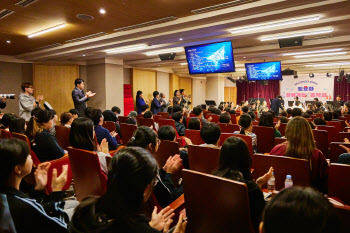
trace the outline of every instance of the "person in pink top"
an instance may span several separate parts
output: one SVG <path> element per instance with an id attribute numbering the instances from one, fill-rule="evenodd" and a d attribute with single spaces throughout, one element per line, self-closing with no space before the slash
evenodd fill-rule
<path id="1" fill-rule="evenodd" d="M 311 179 L 311 184 L 320 191 L 327 194 L 328 168 L 329 170 L 328 164 L 324 156 L 321 151 L 316 148 L 314 139 L 312 131 L 308 121 L 301 117 L 296 117 L 289 121 L 286 130 L 286 134 L 287 142 L 280 144 L 276 146 L 271 150 L 270 155 L 286 156 L 296 158 L 303 159 L 307 160 L 310 165 Z"/>

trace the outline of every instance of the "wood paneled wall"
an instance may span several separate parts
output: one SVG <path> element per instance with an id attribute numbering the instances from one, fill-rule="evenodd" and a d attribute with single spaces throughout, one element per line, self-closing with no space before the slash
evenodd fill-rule
<path id="1" fill-rule="evenodd" d="M 174 74 L 170 74 L 169 83 L 169 98 L 173 98 L 174 96 L 174 92 L 175 90 L 179 90 L 179 76 Z"/>
<path id="2" fill-rule="evenodd" d="M 157 88 L 157 76 L 156 71 L 151 71 L 143 70 L 133 69 L 132 76 L 131 80 L 133 93 L 134 103 L 135 105 L 137 91 L 140 90 L 143 92 L 143 97 L 145 101 L 149 99 L 152 100 L 153 98 L 153 92 L 158 89 Z M 136 110 L 136 105 L 135 108 Z"/>
<path id="3" fill-rule="evenodd" d="M 40 95 L 44 95 L 44 101 L 47 101 L 56 111 L 59 116 L 63 112 L 68 111 L 74 107 L 74 106 L 71 94 L 74 87 L 74 80 L 79 77 L 79 65 L 56 65 L 38 64 L 34 64 L 33 75 L 34 96 Z"/>
<path id="4" fill-rule="evenodd" d="M 224 92 L 224 101 L 227 102 L 233 102 L 236 107 L 237 97 L 237 87 L 225 87 Z"/>
<path id="5" fill-rule="evenodd" d="M 179 89 L 185 89 L 185 93 L 192 96 L 192 79 L 191 78 L 187 78 L 181 77 L 179 79 Z M 190 101 L 192 102 L 192 97 L 191 97 Z M 191 104 L 189 107 L 191 108 Z"/>

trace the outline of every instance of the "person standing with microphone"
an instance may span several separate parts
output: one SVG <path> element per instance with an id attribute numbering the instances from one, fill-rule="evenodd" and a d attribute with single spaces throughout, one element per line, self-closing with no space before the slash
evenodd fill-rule
<path id="1" fill-rule="evenodd" d="M 80 117 L 81 116 L 85 116 L 84 112 L 87 106 L 86 102 L 92 97 L 96 94 L 89 91 L 85 94 L 83 88 L 84 90 L 84 80 L 79 78 L 75 80 L 75 87 L 72 92 L 72 98 L 74 103 L 74 107 L 78 112 Z"/>

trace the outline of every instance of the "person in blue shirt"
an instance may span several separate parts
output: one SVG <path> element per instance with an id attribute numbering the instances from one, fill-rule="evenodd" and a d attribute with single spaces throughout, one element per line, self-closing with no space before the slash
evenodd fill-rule
<path id="1" fill-rule="evenodd" d="M 119 145 L 118 144 L 116 139 L 117 133 L 114 131 L 110 133 L 106 128 L 102 127 L 103 122 L 104 118 L 101 110 L 99 109 L 95 109 L 91 112 L 90 117 L 91 121 L 92 120 L 94 124 L 94 128 L 97 140 L 97 141 L 100 145 L 103 139 L 106 139 L 108 143 L 109 150 L 113 150 L 117 149 Z"/>
<path id="2" fill-rule="evenodd" d="M 143 98 L 143 92 L 139 90 L 138 92 L 137 90 L 136 101 L 137 113 L 140 114 L 142 114 L 141 106 L 145 105 L 150 101 L 148 100 L 147 99 L 145 103 L 145 100 Z"/>
<path id="3" fill-rule="evenodd" d="M 153 93 L 154 99 L 152 100 L 151 107 L 151 112 L 154 114 L 156 114 L 161 111 L 160 110 L 162 106 L 164 103 L 165 102 L 160 102 L 159 99 L 159 93 L 158 91 L 154 91 Z"/>

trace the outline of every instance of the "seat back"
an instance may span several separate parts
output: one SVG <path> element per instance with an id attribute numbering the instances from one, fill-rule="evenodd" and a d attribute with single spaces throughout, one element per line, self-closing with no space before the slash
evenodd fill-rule
<path id="1" fill-rule="evenodd" d="M 206 114 L 205 119 L 208 119 L 209 117 L 213 117 L 212 118 L 211 122 L 215 123 L 219 123 L 219 117 L 221 116 L 214 114 Z"/>
<path id="2" fill-rule="evenodd" d="M 179 154 L 179 147 L 178 143 L 173 141 L 161 140 L 161 142 L 158 148 L 158 150 L 154 155 L 158 163 L 159 167 L 163 167 L 170 156 L 175 156 L 173 155 Z"/>
<path id="3" fill-rule="evenodd" d="M 104 121 L 102 127 L 106 128 L 109 132 L 111 132 L 116 131 L 116 127 L 115 122 L 109 121 Z"/>
<path id="4" fill-rule="evenodd" d="M 12 138 L 17 138 L 17 139 L 25 141 L 30 149 L 31 153 L 32 161 L 33 159 L 33 164 L 36 166 L 41 163 L 37 156 L 36 155 L 31 149 L 31 145 L 29 139 L 26 135 L 16 133 L 12 133 Z"/>
<path id="5" fill-rule="evenodd" d="M 219 165 L 220 151 L 222 151 L 218 148 L 212 148 L 203 146 L 189 145 L 188 148 L 188 152 L 189 166 L 192 170 L 210 174 L 216 170 L 217 170 Z"/>
<path id="6" fill-rule="evenodd" d="M 188 221 L 186 232 L 197 233 L 212 233 L 214 232 L 227 233 L 237 232 L 242 233 L 254 233 L 250 216 L 248 194 L 246 185 L 243 183 L 226 179 L 189 170 L 183 170 L 182 172 L 184 189 L 186 216 L 192 221 Z"/>
<path id="7" fill-rule="evenodd" d="M 345 137 L 346 138 L 350 140 L 350 132 L 340 132 L 339 135 L 338 141 L 340 142 L 344 142 Z"/>
<path id="8" fill-rule="evenodd" d="M 285 138 L 275 138 L 275 145 L 278 145 L 283 143 L 287 141 L 287 139 Z"/>
<path id="9" fill-rule="evenodd" d="M 139 114 L 136 116 L 136 120 L 139 125 L 139 120 L 145 116 L 143 114 Z"/>
<path id="10" fill-rule="evenodd" d="M 123 145 L 127 145 L 128 142 L 132 136 L 134 132 L 137 128 L 137 127 L 138 126 L 129 124 L 123 123 L 120 124 L 120 125 L 122 137 L 123 143 Z"/>
<path id="11" fill-rule="evenodd" d="M 339 156 L 344 153 L 346 153 L 348 152 L 339 145 L 343 145 L 349 148 L 350 148 L 350 143 L 336 142 L 332 142 L 330 145 L 330 153 L 329 155 L 330 163 L 337 163 Z"/>
<path id="12" fill-rule="evenodd" d="M 118 116 L 119 123 L 126 123 L 128 118 L 130 117 L 126 116 Z"/>
<path id="13" fill-rule="evenodd" d="M 85 150 L 69 147 L 68 150 L 69 155 L 69 159 L 74 180 L 74 189 L 76 196 L 77 200 L 80 202 L 85 198 L 89 196 L 100 196 L 104 194 L 106 190 L 107 184 L 107 179 L 106 175 L 102 173 L 100 166 L 99 159 L 97 153 Z"/>
<path id="14" fill-rule="evenodd" d="M 161 116 L 162 118 L 167 119 L 168 119 L 169 115 L 169 113 L 167 112 L 158 112 L 157 114 Z"/>
<path id="15" fill-rule="evenodd" d="M 329 147 L 331 142 L 336 142 L 338 137 L 338 132 L 337 134 L 336 130 L 334 126 L 332 126 L 316 125 L 315 127 L 319 130 L 326 130 L 328 133 L 328 145 Z"/>
<path id="16" fill-rule="evenodd" d="M 236 124 L 232 124 L 218 123 L 219 127 L 220 125 L 221 133 L 232 133 L 236 131 L 240 131 L 240 126 Z"/>
<path id="17" fill-rule="evenodd" d="M 160 115 L 153 115 L 154 122 L 157 122 L 158 124 L 159 120 L 159 119 L 164 118 Z"/>
<path id="18" fill-rule="evenodd" d="M 311 186 L 310 169 L 307 160 L 293 158 L 282 156 L 266 155 L 260 154 L 256 154 L 252 156 L 253 160 L 253 166 L 254 170 L 252 174 L 253 179 L 257 179 L 262 176 L 269 171 L 270 167 L 273 167 L 274 171 L 275 181 L 275 186 L 276 190 L 280 190 L 284 188 L 284 183 L 287 175 L 292 175 L 293 185 L 306 186 Z"/>
<path id="19" fill-rule="evenodd" d="M 333 126 L 335 127 L 335 131 L 337 134 L 342 131 L 342 125 L 340 121 L 328 121 L 326 122 L 327 126 Z"/>
<path id="20" fill-rule="evenodd" d="M 0 139 L 7 139 L 12 137 L 11 134 L 11 132 L 4 129 L 0 129 Z"/>
<path id="21" fill-rule="evenodd" d="M 328 157 L 328 131 L 324 130 L 319 130 L 313 129 L 312 132 L 313 132 L 314 140 L 315 140 L 317 149 L 319 149 L 327 159 Z"/>
<path id="22" fill-rule="evenodd" d="M 350 216 L 350 206 L 346 205 L 344 206 L 334 205 L 334 207 L 335 207 L 341 222 L 343 226 L 343 233 L 350 233 L 350 220 L 349 222 Z"/>
<path id="23" fill-rule="evenodd" d="M 149 127 L 153 126 L 154 128 L 154 120 L 150 118 L 139 118 L 138 123 L 139 126 L 144 126 Z"/>
<path id="24" fill-rule="evenodd" d="M 252 157 L 253 153 L 252 138 L 253 137 L 246 135 L 239 134 L 227 133 L 222 133 L 220 137 L 219 145 L 217 146 L 222 146 L 225 141 L 230 137 L 238 137 L 242 139 L 242 140 L 246 142 L 248 148 L 251 155 Z"/>
<path id="25" fill-rule="evenodd" d="M 56 135 L 57 143 L 58 141 L 59 146 L 65 150 L 70 146 L 69 140 L 70 128 L 63 126 L 55 125 Z"/>
<path id="26" fill-rule="evenodd" d="M 285 136 L 286 128 L 288 123 L 280 123 L 280 125 L 278 129 L 282 136 Z"/>
<path id="27" fill-rule="evenodd" d="M 231 123 L 234 124 L 238 124 L 237 120 L 237 116 L 234 114 L 230 114 L 231 118 Z"/>
<path id="28" fill-rule="evenodd" d="M 205 143 L 201 137 L 200 132 L 200 130 L 190 130 L 186 129 L 185 132 L 185 137 L 189 138 L 192 141 L 193 145 L 198 145 L 203 144 Z"/>
<path id="29" fill-rule="evenodd" d="M 51 193 L 52 191 L 52 173 L 53 169 L 57 169 L 57 176 L 59 176 L 62 172 L 62 166 L 64 165 L 68 165 L 68 170 L 67 179 L 66 183 L 62 189 L 62 191 L 69 189 L 70 186 L 72 181 L 72 173 L 69 160 L 69 156 L 65 156 L 61 158 L 56 160 L 52 160 L 50 161 L 51 165 L 48 171 L 47 176 L 47 182 L 46 189 L 48 193 Z"/>
<path id="30" fill-rule="evenodd" d="M 253 126 L 253 133 L 255 133 L 257 137 L 257 148 L 259 153 L 268 153 L 273 149 L 275 142 L 274 133 L 274 129 L 271 127 L 257 126 Z"/>
<path id="31" fill-rule="evenodd" d="M 161 118 L 163 119 L 159 119 L 159 128 L 166 125 L 172 126 L 176 131 L 175 122 L 175 121 L 171 119 L 165 119 Z"/>
<path id="32" fill-rule="evenodd" d="M 328 196 L 331 197 L 335 197 L 341 200 L 343 204 L 350 205 L 350 165 L 338 164 L 331 164 L 329 168 L 328 185 Z"/>
<path id="33" fill-rule="evenodd" d="M 323 120 L 323 114 L 318 113 L 314 114 L 316 115 L 316 118 L 322 118 Z"/>

